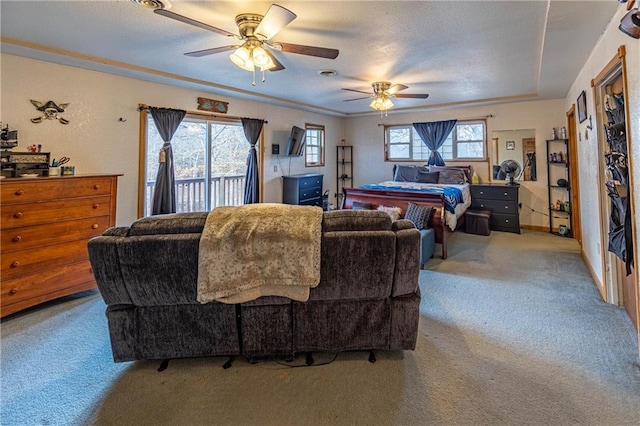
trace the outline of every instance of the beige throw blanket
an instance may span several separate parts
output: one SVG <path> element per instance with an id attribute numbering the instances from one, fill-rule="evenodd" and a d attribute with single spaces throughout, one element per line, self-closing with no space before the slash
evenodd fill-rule
<path id="1" fill-rule="evenodd" d="M 318 207 L 263 203 L 234 207 L 217 207 L 209 213 L 199 244 L 199 258 L 197 288 L 197 299 L 201 304 L 215 300 L 226 303 L 241 303 L 267 295 L 283 296 L 299 301 L 308 301 L 310 288 L 316 287 L 320 280 L 320 260 L 322 209 Z"/>

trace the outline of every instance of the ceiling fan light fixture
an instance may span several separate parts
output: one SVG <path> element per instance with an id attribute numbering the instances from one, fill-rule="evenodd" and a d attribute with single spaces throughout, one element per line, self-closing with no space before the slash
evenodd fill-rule
<path id="1" fill-rule="evenodd" d="M 274 66 L 274 63 L 263 48 L 258 46 L 258 47 L 253 48 L 251 56 L 256 67 L 263 69 L 267 69 Z"/>
<path id="2" fill-rule="evenodd" d="M 385 111 L 393 107 L 393 102 L 387 97 L 383 95 L 379 96 L 376 96 L 369 106 L 373 109 L 380 111 Z"/>
<path id="3" fill-rule="evenodd" d="M 243 46 L 234 51 L 230 56 L 231 61 L 240 68 L 250 72 L 254 70 L 254 64 L 251 57 L 251 51 L 244 46 Z"/>

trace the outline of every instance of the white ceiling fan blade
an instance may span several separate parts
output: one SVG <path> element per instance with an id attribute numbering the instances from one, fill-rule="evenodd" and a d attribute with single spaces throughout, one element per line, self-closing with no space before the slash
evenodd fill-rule
<path id="1" fill-rule="evenodd" d="M 258 34 L 266 39 L 270 39 L 278 33 L 283 28 L 296 18 L 298 16 L 290 11 L 280 6 L 273 4 L 266 13 L 255 31 L 256 34 Z"/>
<path id="2" fill-rule="evenodd" d="M 392 95 L 402 90 L 404 90 L 408 88 L 408 86 L 400 84 L 396 84 L 392 86 L 387 90 L 387 94 L 388 94 Z"/>
<path id="3" fill-rule="evenodd" d="M 155 9 L 153 13 L 166 17 L 194 26 L 213 32 L 223 35 L 231 37 L 239 38 L 237 35 L 227 31 L 195 20 L 175 13 L 164 9 Z"/>

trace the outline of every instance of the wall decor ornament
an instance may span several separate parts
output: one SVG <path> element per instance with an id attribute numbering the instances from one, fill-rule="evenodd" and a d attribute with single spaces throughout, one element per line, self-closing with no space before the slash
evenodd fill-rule
<path id="1" fill-rule="evenodd" d="M 581 123 L 587 119 L 586 97 L 586 92 L 583 90 L 580 94 L 577 100 L 578 119 L 580 123 Z"/>
<path id="2" fill-rule="evenodd" d="M 67 107 L 68 107 L 69 103 L 62 103 L 59 105 L 52 101 L 51 100 L 45 103 L 39 101 L 33 100 L 29 101 L 35 106 L 37 110 L 43 113 L 41 116 L 31 119 L 31 123 L 41 123 L 45 119 L 51 120 L 55 119 L 59 121 L 60 123 L 65 125 L 70 122 L 64 118 L 57 115 L 64 112 Z"/>
<path id="3" fill-rule="evenodd" d="M 515 150 L 515 141 L 506 141 L 506 149 L 509 150 Z"/>
<path id="4" fill-rule="evenodd" d="M 216 100 L 198 97 L 198 105 L 197 109 L 200 110 L 215 112 L 222 113 L 227 113 L 228 109 L 228 102 L 224 102 Z"/>

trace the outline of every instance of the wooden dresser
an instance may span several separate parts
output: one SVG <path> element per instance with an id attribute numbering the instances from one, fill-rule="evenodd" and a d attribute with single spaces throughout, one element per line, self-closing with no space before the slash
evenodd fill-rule
<path id="1" fill-rule="evenodd" d="M 492 211 L 491 218 L 491 230 L 520 233 L 519 214 L 519 185 L 491 184 L 486 184 L 474 184 L 470 185 L 471 198 L 472 200 L 471 209 L 482 209 Z"/>
<path id="2" fill-rule="evenodd" d="M 88 258 L 87 243 L 90 238 L 102 234 L 107 228 L 115 225 L 117 182 L 118 175 L 79 175 L 77 176 L 24 178 L 11 178 L 0 180 L 1 199 L 1 243 L 0 316 L 4 317 L 31 306 L 60 297 L 96 287 Z"/>

